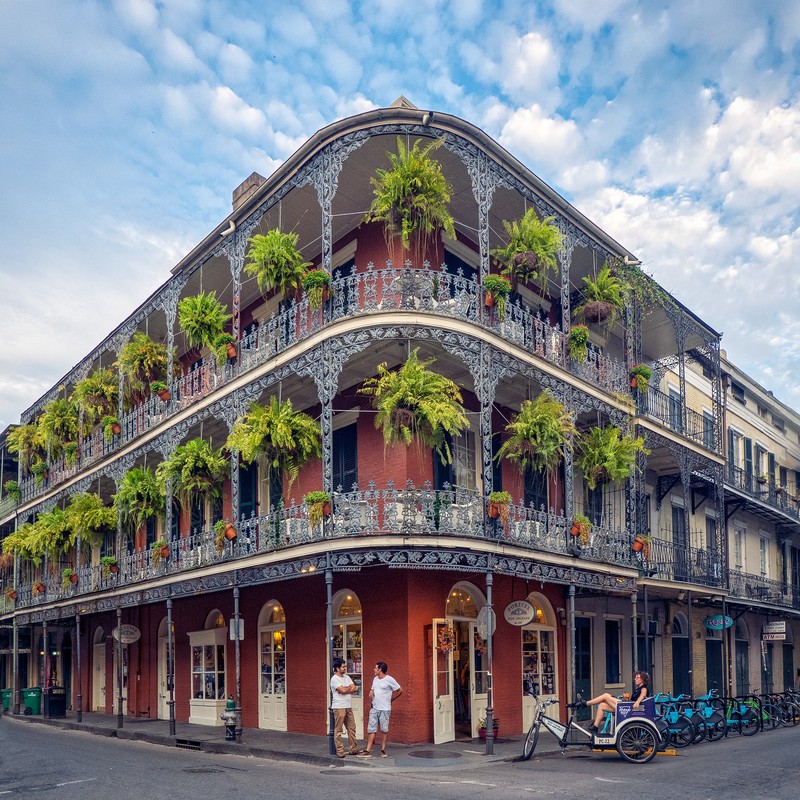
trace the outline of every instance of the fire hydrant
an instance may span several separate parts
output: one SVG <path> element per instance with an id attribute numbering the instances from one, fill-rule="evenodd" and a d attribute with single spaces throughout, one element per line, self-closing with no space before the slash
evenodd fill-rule
<path id="1" fill-rule="evenodd" d="M 226 703 L 226 709 L 221 715 L 221 719 L 224 723 L 226 732 L 225 741 L 236 741 L 236 731 L 238 719 L 235 707 L 235 701 L 231 694 Z"/>

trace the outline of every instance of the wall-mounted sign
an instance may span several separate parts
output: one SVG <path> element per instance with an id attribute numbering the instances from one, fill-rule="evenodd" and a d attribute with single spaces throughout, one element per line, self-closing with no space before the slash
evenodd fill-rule
<path id="1" fill-rule="evenodd" d="M 786 633 L 786 620 L 782 621 L 776 621 L 764 623 L 762 627 L 762 634 L 775 634 Z"/>
<path id="2" fill-rule="evenodd" d="M 786 641 L 786 633 L 762 633 L 762 641 L 766 642 L 769 641 Z"/>
<path id="3" fill-rule="evenodd" d="M 733 625 L 733 620 L 730 616 L 716 615 L 711 615 L 713 616 L 706 617 L 703 623 L 705 627 L 711 630 L 721 630 L 729 628 Z"/>
<path id="4" fill-rule="evenodd" d="M 124 644 L 130 644 L 139 640 L 141 636 L 141 632 L 136 626 L 129 624 L 125 624 L 114 628 L 112 633 L 113 639 L 120 641 Z"/>
<path id="5" fill-rule="evenodd" d="M 534 619 L 536 611 L 533 605 L 527 601 L 523 600 L 517 600 L 510 603 L 505 607 L 504 614 L 505 621 L 512 625 L 521 627 L 528 624 Z"/>

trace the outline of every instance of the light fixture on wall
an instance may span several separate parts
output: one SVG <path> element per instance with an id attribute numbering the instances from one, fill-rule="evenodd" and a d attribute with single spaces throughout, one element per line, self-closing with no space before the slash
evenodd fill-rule
<path id="1" fill-rule="evenodd" d="M 683 602 L 686 598 L 686 592 L 681 590 L 678 594 L 677 599 L 679 602 Z"/>

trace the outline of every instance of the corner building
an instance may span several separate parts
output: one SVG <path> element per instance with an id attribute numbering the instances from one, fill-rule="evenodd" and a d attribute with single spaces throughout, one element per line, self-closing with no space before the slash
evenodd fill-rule
<path id="1" fill-rule="evenodd" d="M 74 493 L 94 492 L 109 505 L 130 469 L 155 467 L 183 443 L 199 437 L 219 447 L 251 403 L 287 398 L 321 424 L 322 457 L 304 467 L 291 487 L 263 459 L 246 466 L 233 451 L 220 500 L 180 507 L 167 489 L 166 510 L 133 529 L 120 519 L 85 558 L 72 551 L 37 564 L 19 557 L 4 565 L 3 581 L 18 591 L 1 616 L 0 678 L 18 693 L 27 686 L 65 685 L 72 708 L 125 715 L 170 718 L 216 726 L 229 694 L 238 698 L 244 727 L 326 734 L 330 659 L 341 654 L 361 690 L 354 700 L 359 736 L 364 732 L 372 665 L 381 659 L 405 689 L 392 714 L 392 738 L 409 744 L 476 736 L 490 700 L 502 734 L 520 734 L 530 722 L 533 691 L 568 702 L 574 692 L 623 691 L 635 666 L 653 672 L 655 690 L 672 688 L 674 674 L 688 674 L 690 639 L 664 644 L 682 597 L 720 604 L 727 594 L 719 334 L 639 272 L 635 258 L 477 127 L 448 114 L 422 111 L 401 98 L 392 106 L 338 121 L 315 134 L 268 179 L 254 174 L 234 193 L 234 210 L 174 268 L 168 280 L 23 415 L 22 425 L 34 423 L 47 405 L 99 368 L 114 365 L 121 349 L 140 330 L 168 347 L 171 400 L 147 396 L 130 407 L 119 401 L 120 434 L 106 436 L 100 427 L 81 435 L 77 457 L 52 459 L 44 479 L 19 466 L 20 498 L 1 520 L 7 533 L 68 502 Z M 589 489 L 569 452 L 548 479 L 494 458 L 513 414 L 546 389 L 573 414 L 579 431 L 609 423 L 643 438 L 647 449 L 630 479 Z M 461 388 L 470 428 L 449 442 L 454 463 L 444 466 L 423 447 L 386 446 L 369 399 L 357 391 L 382 362 L 395 369 L 416 349 Z M 423 252 L 389 251 L 381 224 L 363 222 L 374 192 L 370 179 L 397 149 L 397 140 L 442 142 L 434 155 L 451 185 L 455 238 L 438 231 Z M 504 220 L 518 220 L 531 207 L 565 236 L 556 271 L 538 285 L 519 281 L 502 317 L 486 305 L 482 277 L 495 270 L 490 253 L 505 244 Z M 305 295 L 285 303 L 275 291 L 263 295 L 244 269 L 250 237 L 275 228 L 296 233 L 303 257 L 334 276 L 327 300 L 314 309 Z M 595 276 L 606 262 L 618 265 L 644 285 L 611 324 L 591 325 L 586 360 L 570 359 L 567 340 L 585 276 Z M 176 321 L 179 301 L 210 290 L 228 307 L 237 356 L 219 366 L 209 351 L 190 348 Z M 311 521 L 302 496 L 320 488 L 332 494 L 330 515 Z M 487 515 L 488 493 L 502 488 L 513 495 L 505 526 Z M 212 524 L 222 518 L 234 520 L 238 536 L 217 550 Z M 653 371 L 646 391 L 632 390 L 630 369 L 643 362 Z M 591 519 L 591 534 L 579 545 L 570 533 L 577 512 Z M 632 550 L 632 539 L 644 531 L 653 537 L 646 557 Z M 100 558 L 116 555 L 120 572 L 108 575 Z M 150 545 L 167 541 L 166 556 L 155 560 Z M 78 583 L 61 584 L 64 567 L 74 568 Z M 700 513 L 707 522 L 699 540 L 692 522 Z"/>

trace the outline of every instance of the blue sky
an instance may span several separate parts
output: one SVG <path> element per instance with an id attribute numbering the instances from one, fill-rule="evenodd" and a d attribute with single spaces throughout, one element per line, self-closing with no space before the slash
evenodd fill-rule
<path id="1" fill-rule="evenodd" d="M 683 2 L 576 0 L 485 2 L 478 0 L 295 0 L 292 4 L 273 0 L 0 0 L 0 338 L 0 427 L 19 420 L 19 415 L 168 277 L 170 268 L 229 213 L 232 190 L 254 170 L 267 176 L 312 133 L 338 118 L 392 103 L 402 93 L 419 107 L 445 111 L 477 124 L 643 261 L 645 269 L 723 335 L 723 346 L 733 361 L 786 403 L 800 410 L 800 214 L 799 3 L 762 0 Z"/>

